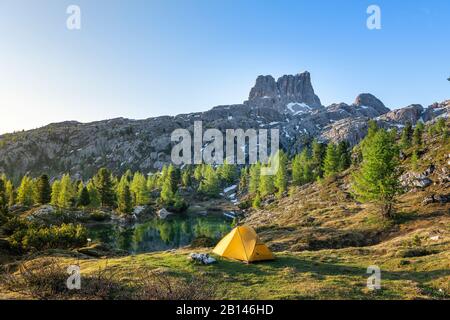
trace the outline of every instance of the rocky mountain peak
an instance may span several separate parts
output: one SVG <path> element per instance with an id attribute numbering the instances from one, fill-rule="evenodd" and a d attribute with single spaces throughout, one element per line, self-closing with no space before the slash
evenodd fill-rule
<path id="1" fill-rule="evenodd" d="M 379 114 L 383 114 L 389 112 L 390 110 L 377 98 L 373 95 L 368 93 L 362 93 L 357 96 L 355 100 L 354 105 L 358 107 L 370 107 L 376 110 Z"/>
<path id="2" fill-rule="evenodd" d="M 295 113 L 301 109 L 310 108 L 321 108 L 322 106 L 319 98 L 315 93 L 311 81 L 311 77 L 309 72 L 306 71 L 295 75 L 282 75 L 277 81 L 270 75 L 262 76 L 258 76 L 255 85 L 251 90 L 249 96 L 249 100 L 245 103 L 253 107 L 266 107 L 273 108 L 281 112 Z M 300 108 L 299 110 L 295 109 Z"/>

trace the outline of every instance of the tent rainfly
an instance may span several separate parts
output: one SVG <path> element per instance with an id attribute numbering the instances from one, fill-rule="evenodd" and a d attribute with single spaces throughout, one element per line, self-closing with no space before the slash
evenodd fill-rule
<path id="1" fill-rule="evenodd" d="M 263 243 L 260 240 L 254 229 L 248 226 L 238 226 L 225 236 L 216 246 L 212 252 L 223 257 L 239 260 L 249 263 L 250 262 L 266 260 L 273 260 L 274 256 L 267 246 Z"/>

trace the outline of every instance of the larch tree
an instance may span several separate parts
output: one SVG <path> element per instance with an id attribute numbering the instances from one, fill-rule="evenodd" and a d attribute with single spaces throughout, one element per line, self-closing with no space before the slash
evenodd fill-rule
<path id="1" fill-rule="evenodd" d="M 19 187 L 17 193 L 17 202 L 23 205 L 30 206 L 34 204 L 34 190 L 33 181 L 29 176 L 25 175 L 22 179 Z"/>
<path id="2" fill-rule="evenodd" d="M 330 142 L 327 146 L 326 151 L 325 157 L 323 163 L 323 169 L 324 177 L 329 177 L 334 175 L 338 172 L 339 168 L 339 157 L 336 146 L 335 144 Z"/>
<path id="3" fill-rule="evenodd" d="M 399 181 L 398 160 L 399 152 L 394 139 L 385 129 L 379 129 L 370 140 L 370 143 L 365 143 L 362 150 L 363 158 L 360 169 L 353 175 L 353 180 L 352 187 L 357 199 L 363 202 L 371 202 L 379 206 L 382 215 L 386 217 L 391 217 L 396 195 L 399 193 Z"/>
<path id="4" fill-rule="evenodd" d="M 287 190 L 288 182 L 288 158 L 286 154 L 281 150 L 274 156 L 278 156 L 279 166 L 278 170 L 275 176 L 275 180 L 274 183 L 276 190 L 277 188 L 276 194 L 278 198 L 281 198 L 286 190 Z"/>

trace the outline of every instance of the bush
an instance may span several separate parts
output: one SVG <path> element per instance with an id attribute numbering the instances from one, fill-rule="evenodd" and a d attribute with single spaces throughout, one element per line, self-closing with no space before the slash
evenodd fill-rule
<path id="1" fill-rule="evenodd" d="M 110 215 L 104 212 L 100 211 L 95 211 L 90 214 L 90 219 L 98 222 L 105 221 L 109 219 L 110 219 Z"/>
<path id="2" fill-rule="evenodd" d="M 12 248 L 14 248 L 20 251 L 28 251 L 33 249 L 38 250 L 53 249 L 57 248 L 64 249 L 68 249 L 85 246 L 87 239 L 86 229 L 81 225 L 63 224 L 60 226 L 42 227 L 30 226 L 26 229 L 21 229 L 15 232 L 9 239 Z"/>
<path id="3" fill-rule="evenodd" d="M 14 234 L 16 232 L 20 230 L 24 230 L 28 228 L 28 222 L 16 216 L 10 219 L 2 226 L 3 232 L 5 235 L 10 236 Z"/>

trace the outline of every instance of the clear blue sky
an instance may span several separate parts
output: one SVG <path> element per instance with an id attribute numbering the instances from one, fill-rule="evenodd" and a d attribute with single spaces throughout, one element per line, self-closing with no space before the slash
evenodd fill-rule
<path id="1" fill-rule="evenodd" d="M 257 74 L 271 74 L 275 77 L 307 70 L 311 72 L 315 90 L 325 105 L 335 102 L 352 102 L 357 94 L 367 91 L 374 94 L 392 109 L 415 103 L 428 104 L 450 98 L 450 82 L 445 79 L 450 76 L 450 0 L 399 1 L 331 0 L 327 1 L 277 0 L 136 0 L 122 1 L 42 0 L 38 1 L 0 0 L 0 132 L 34 128 L 53 122 L 68 120 L 90 121 L 116 117 L 141 118 L 206 110 L 216 105 L 239 103 L 246 99 Z M 82 29 L 77 31 L 66 30 L 66 7 L 71 4 L 80 5 L 82 13 Z M 380 5 L 382 14 L 382 29 L 374 31 L 366 28 L 366 8 L 371 4 Z"/>

